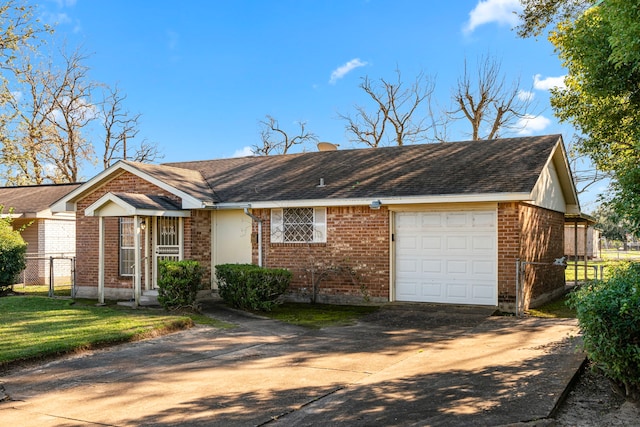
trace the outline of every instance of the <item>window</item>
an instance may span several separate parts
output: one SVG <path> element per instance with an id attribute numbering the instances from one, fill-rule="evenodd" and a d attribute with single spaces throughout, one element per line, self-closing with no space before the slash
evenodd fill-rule
<path id="1" fill-rule="evenodd" d="M 271 243 L 322 243 L 326 242 L 326 208 L 283 208 L 283 209 L 271 209 Z"/>
<path id="2" fill-rule="evenodd" d="M 134 247 L 135 243 L 135 237 L 134 218 L 122 217 L 119 222 L 119 274 L 122 276 L 134 276 L 135 251 Z"/>

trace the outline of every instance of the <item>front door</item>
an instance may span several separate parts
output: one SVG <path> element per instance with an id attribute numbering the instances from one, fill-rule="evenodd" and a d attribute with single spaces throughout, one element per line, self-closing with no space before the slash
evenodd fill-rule
<path id="1" fill-rule="evenodd" d="M 182 218 L 176 217 L 155 217 L 155 225 L 154 229 L 155 233 L 154 242 L 154 261 L 153 266 L 154 274 L 153 287 L 156 287 L 158 272 L 158 261 L 163 260 L 181 260 L 183 257 L 183 245 L 182 232 L 183 222 Z"/>

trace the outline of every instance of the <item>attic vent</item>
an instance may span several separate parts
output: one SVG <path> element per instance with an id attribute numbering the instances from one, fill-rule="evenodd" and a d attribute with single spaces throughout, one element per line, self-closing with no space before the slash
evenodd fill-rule
<path id="1" fill-rule="evenodd" d="M 327 142 L 319 142 L 317 145 L 319 151 L 336 151 L 338 146 L 338 144 L 335 144 Z"/>

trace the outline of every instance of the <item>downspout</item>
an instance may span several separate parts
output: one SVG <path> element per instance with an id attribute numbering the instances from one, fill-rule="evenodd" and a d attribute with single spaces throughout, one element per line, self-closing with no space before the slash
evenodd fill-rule
<path id="1" fill-rule="evenodd" d="M 244 209 L 244 213 L 258 223 L 258 266 L 262 267 L 262 219 L 256 216 L 249 212 L 249 208 L 245 207 Z"/>

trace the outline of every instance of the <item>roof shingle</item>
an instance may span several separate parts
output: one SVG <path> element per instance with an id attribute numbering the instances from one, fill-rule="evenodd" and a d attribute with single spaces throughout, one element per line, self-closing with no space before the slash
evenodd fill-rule
<path id="1" fill-rule="evenodd" d="M 493 193 L 527 193 L 531 192 L 556 145 L 561 139 L 560 134 L 535 137 L 509 138 L 485 141 L 473 141 L 330 151 L 260 157 L 249 157 L 189 162 L 169 163 L 156 167 L 197 171 L 208 185 L 214 202 L 236 203 L 285 200 L 398 197 L 482 194 Z M 197 192 L 204 192 L 203 184 L 199 184 Z M 322 178 L 325 186 L 318 186 Z"/>
<path id="2" fill-rule="evenodd" d="M 72 184 L 51 184 L 24 186 L 6 187 L 0 187 L 0 204 L 5 208 L 2 213 L 6 214 L 10 208 L 13 208 L 15 214 L 35 214 L 47 210 L 52 204 L 80 186 L 79 182 Z"/>

